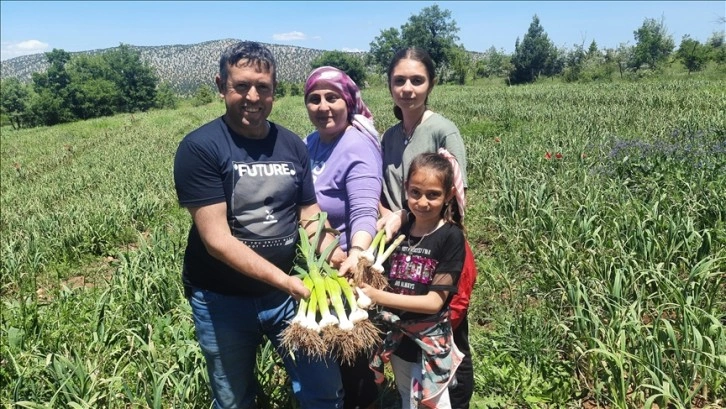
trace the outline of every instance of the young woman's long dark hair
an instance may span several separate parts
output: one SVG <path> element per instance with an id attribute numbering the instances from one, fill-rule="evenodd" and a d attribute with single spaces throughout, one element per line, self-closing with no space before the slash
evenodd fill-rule
<path id="1" fill-rule="evenodd" d="M 393 70 L 399 62 L 404 59 L 409 59 L 417 61 L 423 64 L 426 68 L 429 85 L 427 92 L 430 92 L 434 85 L 435 73 L 435 65 L 429 54 L 423 49 L 416 47 L 407 47 L 409 48 L 399 49 L 393 57 L 387 69 L 387 77 L 389 93 L 391 89 L 392 77 Z M 399 120 L 403 120 L 403 116 L 400 107 L 394 105 L 394 115 Z M 424 103 L 428 104 L 428 95 Z"/>
<path id="2" fill-rule="evenodd" d="M 432 153 L 422 153 L 415 156 L 411 163 L 408 171 L 407 180 L 410 180 L 412 176 L 417 172 L 426 172 L 430 174 L 434 173 L 438 175 L 442 183 L 443 191 L 447 194 L 452 191 L 454 185 L 454 171 L 451 162 L 443 156 L 437 153 Z M 463 230 L 462 217 L 456 198 L 453 196 L 444 206 L 441 211 L 441 216 L 445 221 L 456 225 Z"/>

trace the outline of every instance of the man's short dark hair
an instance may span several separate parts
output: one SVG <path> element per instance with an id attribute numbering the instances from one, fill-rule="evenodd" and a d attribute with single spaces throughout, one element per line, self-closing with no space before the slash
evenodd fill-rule
<path id="1" fill-rule="evenodd" d="M 276 77 L 277 67 L 275 59 L 271 51 L 265 46 L 257 42 L 247 41 L 241 41 L 227 47 L 221 56 L 219 64 L 219 74 L 222 82 L 226 83 L 228 75 L 228 67 L 235 65 L 241 60 L 247 60 L 250 65 L 254 65 L 258 68 L 272 73 L 273 83 L 275 86 L 277 83 Z"/>

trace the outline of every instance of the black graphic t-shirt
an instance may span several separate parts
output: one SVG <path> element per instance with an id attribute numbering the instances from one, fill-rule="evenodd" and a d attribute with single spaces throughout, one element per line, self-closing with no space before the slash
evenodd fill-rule
<path id="1" fill-rule="evenodd" d="M 423 238 L 410 236 L 409 232 L 411 225 L 404 226 L 402 232 L 407 238 L 396 249 L 385 266 L 391 292 L 409 295 L 424 295 L 431 291 L 448 291 L 449 295 L 442 308 L 437 314 L 448 308 L 451 298 L 457 291 L 458 280 L 463 266 L 465 254 L 463 232 L 459 227 L 452 224 L 446 223 L 429 235 Z M 410 362 L 418 362 L 420 348 L 414 341 L 405 337 L 394 353 L 398 357 Z M 393 310 L 403 320 L 414 320 L 432 317 L 431 315 Z M 433 284 L 437 274 L 452 274 L 452 285 L 439 285 Z"/>
<path id="2" fill-rule="evenodd" d="M 424 295 L 431 291 L 450 291 L 450 296 L 457 291 L 458 278 L 463 267 L 464 255 L 464 238 L 462 230 L 451 223 L 446 223 L 429 235 L 423 238 L 411 236 L 409 232 L 411 224 L 404 226 L 401 232 L 408 238 L 402 241 L 387 261 L 386 272 L 391 292 L 408 295 Z M 434 285 L 434 276 L 443 273 L 452 274 L 452 282 L 451 286 Z M 394 311 L 402 320 L 409 320 L 429 317 L 429 315 L 409 312 Z M 442 308 L 448 308 L 448 300 Z"/>
<path id="3" fill-rule="evenodd" d="M 227 218 L 232 234 L 252 249 L 284 271 L 290 271 L 294 260 L 298 236 L 297 212 L 299 206 L 309 205 L 316 201 L 306 148 L 300 137 L 280 126 L 272 124 L 268 136 L 261 140 L 251 140 L 235 134 L 219 118 L 195 130 L 182 140 L 177 151 L 174 168 L 175 184 L 180 205 L 188 208 L 227 202 Z M 207 289 L 224 294 L 255 295 L 271 291 L 271 286 L 241 274 L 207 253 L 195 225 L 192 225 L 185 254 L 183 277 L 185 284 Z"/>

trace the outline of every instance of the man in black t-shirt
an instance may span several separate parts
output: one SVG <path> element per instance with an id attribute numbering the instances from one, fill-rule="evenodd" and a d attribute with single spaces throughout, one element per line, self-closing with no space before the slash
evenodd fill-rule
<path id="1" fill-rule="evenodd" d="M 217 408 L 253 408 L 257 388 L 254 371 L 257 347 L 265 335 L 278 348 L 280 333 L 294 316 L 295 301 L 310 294 L 299 278 L 289 275 L 296 252 L 299 221 L 313 218 L 320 210 L 317 204 L 306 147 L 299 136 L 281 126 L 267 121 L 272 108 L 276 83 L 276 63 L 270 51 L 259 43 L 241 42 L 229 46 L 221 56 L 219 72 L 214 80 L 226 105 L 225 114 L 193 131 L 182 140 L 176 153 L 174 165 L 175 186 L 180 205 L 188 209 L 193 219 L 184 258 L 183 281 L 192 309 L 197 338 L 203 351 Z M 342 405 L 342 387 L 338 368 L 333 360 L 314 359 L 304 356 L 284 356 L 283 360 L 302 408 L 334 408 Z M 337 265 L 346 257 L 338 248 L 331 261 Z M 314 232 L 315 223 L 307 223 L 308 232 Z M 328 235 L 323 247 L 332 240 Z"/>

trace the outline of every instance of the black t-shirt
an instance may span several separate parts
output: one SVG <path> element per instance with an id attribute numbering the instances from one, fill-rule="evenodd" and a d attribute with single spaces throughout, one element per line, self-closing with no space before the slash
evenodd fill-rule
<path id="1" fill-rule="evenodd" d="M 457 292 L 458 280 L 463 266 L 465 254 L 465 240 L 462 230 L 457 226 L 450 223 L 446 223 L 429 235 L 423 238 L 411 236 L 409 232 L 411 225 L 403 226 L 402 233 L 407 237 L 397 248 L 388 261 L 386 268 L 386 274 L 389 281 L 390 291 L 398 294 L 423 295 L 431 291 L 448 291 L 449 295 L 441 310 L 437 314 L 447 309 L 453 294 Z M 417 362 L 420 349 L 411 338 L 405 337 L 394 354 L 410 362 Z M 429 317 L 432 315 L 411 312 L 393 311 L 403 320 L 415 320 Z M 437 274 L 452 274 L 452 284 L 447 286 L 441 285 L 433 285 L 434 279 Z"/>
<path id="2" fill-rule="evenodd" d="M 179 204 L 184 207 L 198 207 L 223 202 L 227 203 L 227 220 L 232 234 L 252 249 L 284 271 L 289 272 L 293 264 L 298 237 L 298 207 L 316 203 L 306 146 L 298 135 L 272 122 L 266 139 L 254 140 L 237 135 L 229 129 L 222 119 L 218 118 L 192 132 L 181 141 L 175 157 L 174 178 Z M 194 224 L 190 231 L 184 259 L 183 280 L 185 284 L 229 295 L 259 295 L 270 291 L 273 287 L 238 272 L 208 253 Z"/>

